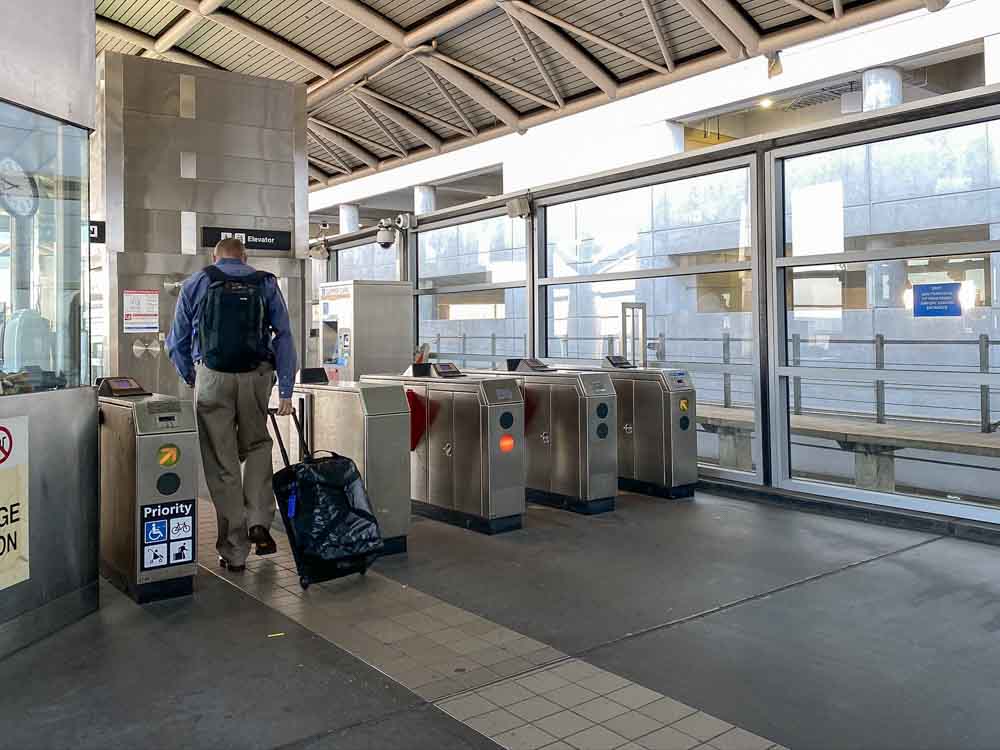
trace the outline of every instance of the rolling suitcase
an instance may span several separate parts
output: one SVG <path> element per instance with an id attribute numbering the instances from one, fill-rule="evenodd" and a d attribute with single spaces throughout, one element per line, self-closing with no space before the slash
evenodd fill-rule
<path id="1" fill-rule="evenodd" d="M 363 575 L 381 552 L 383 544 L 377 520 L 373 512 L 357 467 L 350 458 L 326 451 L 329 455 L 317 457 L 306 444 L 299 420 L 293 412 L 292 416 L 302 447 L 303 461 L 291 465 L 278 428 L 275 409 L 268 412 L 285 467 L 274 475 L 273 488 L 303 589 L 311 584 L 358 573 Z"/>

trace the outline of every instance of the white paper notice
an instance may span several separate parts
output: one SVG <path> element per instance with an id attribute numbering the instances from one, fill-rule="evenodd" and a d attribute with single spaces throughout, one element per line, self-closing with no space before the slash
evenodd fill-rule
<path id="1" fill-rule="evenodd" d="M 156 333 L 159 329 L 159 290 L 124 290 L 123 295 L 123 333 Z"/>

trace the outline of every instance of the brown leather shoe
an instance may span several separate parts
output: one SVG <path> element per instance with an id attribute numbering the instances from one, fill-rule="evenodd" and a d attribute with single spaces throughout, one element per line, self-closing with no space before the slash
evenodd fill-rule
<path id="1" fill-rule="evenodd" d="M 220 567 L 231 572 L 236 573 L 244 572 L 246 568 L 245 564 L 235 565 L 223 557 L 219 556 L 219 561 Z"/>
<path id="2" fill-rule="evenodd" d="M 277 546 L 268 529 L 260 525 L 250 527 L 248 534 L 249 539 L 255 546 L 255 553 L 260 556 L 273 554 L 277 552 Z"/>

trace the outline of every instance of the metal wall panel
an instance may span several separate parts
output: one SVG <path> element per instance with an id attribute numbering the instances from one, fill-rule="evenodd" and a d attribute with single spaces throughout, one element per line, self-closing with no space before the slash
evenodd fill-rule
<path id="1" fill-rule="evenodd" d="M 4 396 L 0 401 L 0 418 L 27 416 L 29 421 L 30 463 L 29 493 L 30 497 L 29 523 L 30 579 L 4 591 L 0 601 L 0 657 L 41 638 L 96 609 L 98 604 L 99 489 L 97 406 L 96 391 L 90 387 L 34 394 Z"/>

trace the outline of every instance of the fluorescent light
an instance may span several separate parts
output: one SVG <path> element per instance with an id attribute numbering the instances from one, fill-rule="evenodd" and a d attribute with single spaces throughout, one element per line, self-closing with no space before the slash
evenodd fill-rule
<path id="1" fill-rule="evenodd" d="M 765 98 L 759 101 L 759 105 L 761 108 L 768 109 L 772 108 L 774 104 L 774 100 L 770 98 Z"/>

